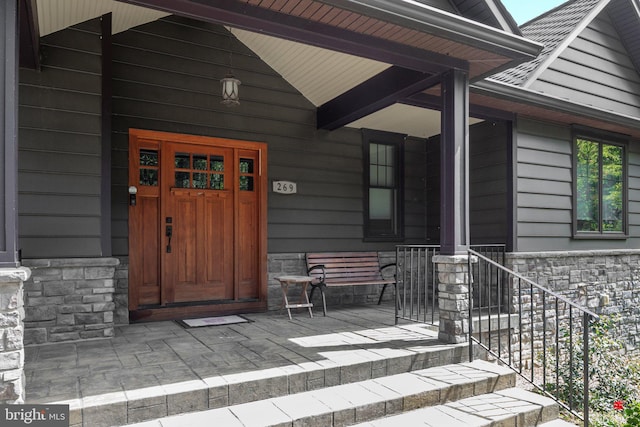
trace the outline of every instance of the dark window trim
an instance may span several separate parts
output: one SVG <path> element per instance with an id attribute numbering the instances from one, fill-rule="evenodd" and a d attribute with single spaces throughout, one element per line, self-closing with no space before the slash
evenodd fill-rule
<path id="1" fill-rule="evenodd" d="M 572 238 L 576 240 L 624 240 L 629 238 L 629 204 L 628 175 L 629 169 L 628 154 L 630 137 L 627 135 L 576 125 L 572 126 L 572 223 Z M 623 232 L 581 231 L 577 230 L 577 142 L 578 138 L 583 138 L 601 144 L 615 145 L 623 147 Z M 599 221 L 602 222 L 601 214 L 599 214 Z M 602 200 L 602 195 L 600 194 L 600 203 Z"/>
<path id="2" fill-rule="evenodd" d="M 367 129 L 362 129 L 363 141 L 362 148 L 363 146 L 363 241 L 368 242 L 400 241 L 404 241 L 404 150 L 406 135 L 396 133 Z M 369 166 L 370 158 L 369 145 L 372 143 L 394 145 L 396 148 L 397 160 L 396 164 L 395 177 L 397 184 L 397 195 L 396 208 L 397 232 L 392 235 L 377 235 L 372 232 L 369 220 Z"/>

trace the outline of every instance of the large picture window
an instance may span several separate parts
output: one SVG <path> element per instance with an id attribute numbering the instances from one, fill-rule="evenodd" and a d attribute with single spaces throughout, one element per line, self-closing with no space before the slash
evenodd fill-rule
<path id="1" fill-rule="evenodd" d="M 365 194 L 364 211 L 364 237 L 368 240 L 401 240 L 403 236 L 403 184 L 402 179 L 403 149 L 404 135 L 370 130 L 363 131 L 364 142 L 363 146 Z"/>
<path id="2" fill-rule="evenodd" d="M 627 231 L 626 222 L 627 217 L 626 188 L 626 167 L 625 144 L 581 133 L 575 135 L 574 212 L 574 233 L 576 237 L 624 237 Z"/>

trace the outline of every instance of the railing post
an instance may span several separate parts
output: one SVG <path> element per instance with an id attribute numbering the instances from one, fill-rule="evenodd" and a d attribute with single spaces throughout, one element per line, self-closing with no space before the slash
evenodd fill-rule
<path id="1" fill-rule="evenodd" d="M 589 356 L 589 342 L 590 316 L 586 311 L 583 315 L 583 377 L 584 381 L 583 390 L 583 407 L 584 427 L 589 427 Z"/>
<path id="2" fill-rule="evenodd" d="M 474 361 L 473 342 L 473 304 L 473 297 L 474 283 L 471 279 L 472 272 L 472 268 L 471 255 L 469 255 L 467 259 L 468 285 L 469 290 L 468 295 L 469 328 L 468 339 L 468 349 L 469 353 L 468 357 L 470 362 Z"/>
<path id="3" fill-rule="evenodd" d="M 399 275 L 400 257 L 400 246 L 396 246 L 396 265 L 395 270 L 396 268 L 395 274 L 396 282 L 394 295 L 395 303 L 394 302 L 395 308 L 395 320 L 394 325 L 398 325 L 399 318 L 400 314 L 399 315 L 400 293 L 400 279 Z"/>
<path id="4" fill-rule="evenodd" d="M 469 280 L 471 280 L 469 272 L 469 261 L 475 262 L 469 259 L 469 255 L 437 255 L 433 257 L 438 273 L 438 294 L 439 316 L 439 340 L 448 343 L 462 343 L 468 341 L 469 325 Z"/>

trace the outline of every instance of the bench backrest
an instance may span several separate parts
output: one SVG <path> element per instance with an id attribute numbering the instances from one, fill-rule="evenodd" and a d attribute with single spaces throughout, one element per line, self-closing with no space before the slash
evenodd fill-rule
<path id="1" fill-rule="evenodd" d="M 379 256 L 377 252 L 337 252 L 333 253 L 307 253 L 306 258 L 308 268 L 318 265 L 324 265 L 326 274 L 325 283 L 329 284 L 334 283 L 342 283 L 347 284 L 351 282 L 358 283 L 383 280 L 380 270 Z M 316 270 L 310 273 L 312 276 L 320 278 L 322 275 L 320 270 Z"/>

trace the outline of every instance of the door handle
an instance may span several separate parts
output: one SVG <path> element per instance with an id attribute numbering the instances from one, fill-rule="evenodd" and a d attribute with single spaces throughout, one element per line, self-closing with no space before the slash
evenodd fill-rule
<path id="1" fill-rule="evenodd" d="M 167 238 L 168 236 L 168 242 L 166 247 L 166 251 L 167 253 L 171 253 L 171 240 L 173 232 L 173 229 L 171 225 L 166 225 L 166 229 L 165 234 Z"/>

